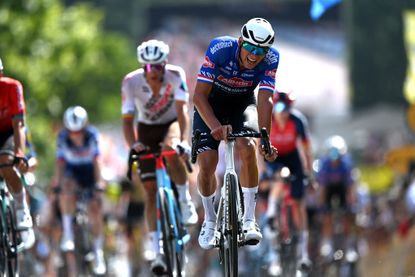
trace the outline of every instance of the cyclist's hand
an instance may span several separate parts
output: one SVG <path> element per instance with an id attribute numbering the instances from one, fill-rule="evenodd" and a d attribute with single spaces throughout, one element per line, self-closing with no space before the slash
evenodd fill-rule
<path id="1" fill-rule="evenodd" d="M 132 149 L 136 152 L 138 153 L 141 152 L 148 150 L 148 149 L 149 148 L 140 142 L 138 141 L 134 143 L 131 148 Z"/>
<path id="2" fill-rule="evenodd" d="M 184 159 L 189 159 L 189 158 L 191 154 L 191 147 L 187 141 L 182 141 L 177 145 L 176 150 L 176 152 Z"/>
<path id="3" fill-rule="evenodd" d="M 227 137 L 232 131 L 232 126 L 230 125 L 221 125 L 211 130 L 211 133 L 210 133 L 215 140 L 219 141 L 223 140 L 227 141 Z"/>
<path id="4" fill-rule="evenodd" d="M 267 161 L 271 161 L 271 162 L 275 160 L 278 156 L 278 152 L 277 148 L 272 145 L 271 146 L 271 153 L 269 153 L 267 154 L 263 146 L 264 145 L 260 145 L 260 154 L 264 156 L 264 157 Z"/>
<path id="5" fill-rule="evenodd" d="M 15 156 L 14 163 L 16 167 L 20 172 L 24 174 L 25 173 L 28 171 L 28 162 L 25 156 L 23 155 L 16 154 Z"/>

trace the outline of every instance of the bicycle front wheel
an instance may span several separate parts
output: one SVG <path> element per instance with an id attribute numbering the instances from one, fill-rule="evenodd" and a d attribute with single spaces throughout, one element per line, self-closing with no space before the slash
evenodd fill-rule
<path id="1" fill-rule="evenodd" d="M 17 229 L 15 212 L 13 206 L 9 205 L 6 211 L 6 222 L 8 227 L 6 232 L 7 236 L 6 242 L 7 244 L 6 250 L 7 252 L 7 269 L 9 276 L 18 276 L 19 274 L 18 252 L 18 248 L 20 241 L 21 243 L 20 234 Z"/>
<path id="2" fill-rule="evenodd" d="M 161 222 L 161 226 L 163 237 L 163 249 L 166 260 L 168 272 L 168 275 L 174 277 L 181 276 L 181 270 L 180 265 L 177 258 L 178 256 L 175 239 L 174 232 L 174 226 L 172 220 L 169 215 L 170 213 L 169 205 L 166 193 L 162 188 L 159 191 L 160 202 Z"/>
<path id="3" fill-rule="evenodd" d="M 225 241 L 228 243 L 225 243 L 224 258 L 224 262 L 225 276 L 236 277 L 238 276 L 238 239 L 239 227 L 237 209 L 237 197 L 236 193 L 240 193 L 237 189 L 238 184 L 234 175 L 228 174 L 226 177 L 226 185 L 228 197 L 227 206 L 224 210 L 225 230 Z"/>
<path id="4" fill-rule="evenodd" d="M 0 211 L 0 258 L 0 276 L 4 276 L 6 271 L 7 249 L 6 231 L 3 227 L 6 221 L 4 212 L 2 211 Z M 1 201 L 0 204 L 2 205 Z"/>

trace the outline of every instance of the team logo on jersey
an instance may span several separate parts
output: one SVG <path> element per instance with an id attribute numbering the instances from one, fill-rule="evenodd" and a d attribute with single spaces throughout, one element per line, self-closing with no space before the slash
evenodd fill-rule
<path id="1" fill-rule="evenodd" d="M 218 80 L 230 86 L 235 87 L 247 87 L 252 86 L 253 82 L 254 81 L 248 81 L 237 77 L 227 78 L 223 77 L 225 76 L 220 75 L 218 78 Z"/>
<path id="2" fill-rule="evenodd" d="M 210 49 L 211 54 L 213 54 L 219 50 L 223 48 L 230 47 L 232 47 L 232 41 L 223 41 L 218 43 L 217 43 L 212 47 Z"/>
<path id="3" fill-rule="evenodd" d="M 210 60 L 208 56 L 205 56 L 205 60 L 202 66 L 202 67 L 209 68 L 215 68 L 215 64 L 212 62 Z"/>
<path id="4" fill-rule="evenodd" d="M 173 88 L 171 84 L 169 83 L 166 87 L 164 95 L 157 101 L 150 106 L 149 109 L 152 112 L 156 112 L 158 111 L 165 106 L 169 104 L 173 98 Z"/>
<path id="5" fill-rule="evenodd" d="M 265 60 L 268 65 L 270 65 L 274 63 L 277 63 L 279 60 L 279 56 L 275 53 L 272 51 L 268 51 L 268 54 L 267 52 Z"/>
<path id="6" fill-rule="evenodd" d="M 272 78 L 275 78 L 277 70 L 275 69 L 271 70 L 266 70 L 265 72 L 265 76 L 268 76 Z"/>

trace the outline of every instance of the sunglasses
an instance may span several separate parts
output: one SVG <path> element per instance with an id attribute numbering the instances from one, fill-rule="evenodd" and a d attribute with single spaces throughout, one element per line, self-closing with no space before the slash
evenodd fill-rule
<path id="1" fill-rule="evenodd" d="M 163 64 L 146 64 L 145 63 L 144 68 L 146 72 L 153 71 L 163 71 L 163 70 L 165 66 L 164 62 Z"/>
<path id="2" fill-rule="evenodd" d="M 264 55 L 269 51 L 269 47 L 264 47 L 256 46 L 248 42 L 243 42 L 242 45 L 243 48 L 252 54 L 257 55 Z"/>

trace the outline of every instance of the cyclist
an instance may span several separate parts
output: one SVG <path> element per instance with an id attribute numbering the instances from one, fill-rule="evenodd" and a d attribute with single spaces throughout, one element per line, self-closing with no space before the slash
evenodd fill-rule
<path id="1" fill-rule="evenodd" d="M 64 128 L 58 133 L 57 144 L 57 149 L 56 178 L 60 192 L 59 195 L 59 205 L 62 215 L 62 222 L 63 232 L 60 246 L 62 251 L 66 252 L 74 250 L 73 218 L 76 207 L 76 191 L 79 189 L 90 191 L 90 200 L 88 204 L 89 218 L 91 222 L 95 257 L 93 265 L 93 269 L 96 274 L 104 274 L 106 271 L 103 249 L 104 238 L 103 231 L 103 219 L 101 197 L 101 192 L 96 190 L 102 187 L 99 159 L 100 153 L 98 145 L 98 131 L 92 126 L 88 125 L 88 118 L 87 111 L 81 106 L 68 107 L 63 116 Z"/>
<path id="2" fill-rule="evenodd" d="M 321 255 L 327 257 L 332 254 L 332 213 L 332 199 L 337 197 L 340 202 L 340 209 L 346 213 L 343 221 L 345 236 L 347 237 L 346 244 L 346 257 L 350 257 L 358 255 L 353 246 L 353 239 L 351 235 L 351 231 L 353 223 L 352 205 L 354 202 L 354 185 L 355 181 L 352 174 L 353 164 L 350 156 L 347 152 L 347 145 L 345 141 L 341 136 L 336 135 L 328 138 L 325 143 L 327 151 L 320 161 L 321 164 L 317 173 L 318 183 L 323 187 L 322 196 L 324 203 L 323 234 L 323 238 L 320 250 Z"/>
<path id="3" fill-rule="evenodd" d="M 214 198 L 217 185 L 215 176 L 215 172 L 218 161 L 218 148 L 220 141 L 227 139 L 227 134 L 233 131 L 237 132 L 246 129 L 257 130 L 265 126 L 269 132 L 271 125 L 272 97 L 275 83 L 275 77 L 279 61 L 279 52 L 272 47 L 274 40 L 274 31 L 270 23 L 262 18 L 252 18 L 241 28 L 241 35 L 238 39 L 228 36 L 218 37 L 212 40 L 206 52 L 205 60 L 200 69 L 193 99 L 195 106 L 193 125 L 193 130 L 199 130 L 204 133 L 212 136 L 203 140 L 196 146 L 198 155 L 198 162 L 200 170 L 197 178 L 199 192 L 202 199 L 205 215 L 199 237 L 199 244 L 204 249 L 212 249 L 215 245 L 216 212 L 214 206 Z M 243 217 L 243 227 L 246 243 L 251 244 L 256 244 L 263 238 L 255 218 L 256 196 L 258 191 L 258 172 L 256 154 L 256 140 L 246 138 L 237 138 L 236 143 L 236 148 L 241 159 L 240 180 L 242 187 L 245 211 Z M 260 148 L 260 153 L 270 160 L 275 159 L 277 152 L 275 148 L 265 156 L 265 151 Z M 257 85 L 259 89 L 257 99 L 254 91 Z M 258 99 L 258 107 L 255 105 Z"/>
<path id="4" fill-rule="evenodd" d="M 190 151 L 188 140 L 189 123 L 188 112 L 188 93 L 185 74 L 181 67 L 167 63 L 169 51 L 169 46 L 161 40 L 151 40 L 141 43 L 137 48 L 138 60 L 142 67 L 126 75 L 122 84 L 122 100 L 123 130 L 125 139 L 129 147 L 137 151 L 141 151 L 149 147 L 151 151 L 158 151 L 162 143 L 164 150 L 172 149 L 176 145 L 180 145 L 186 150 L 187 154 L 182 156 L 187 156 Z M 145 217 L 148 229 L 148 234 L 156 257 L 151 266 L 154 273 L 165 272 L 167 268 L 164 258 L 161 254 L 156 229 L 156 187 L 155 162 L 150 160 L 140 162 L 140 177 L 145 189 Z M 188 178 L 183 160 L 176 156 L 166 158 L 172 180 L 176 185 L 179 203 L 184 224 L 189 225 L 197 223 L 198 217 L 190 196 Z M 138 111 L 138 125 L 136 131 L 134 127 L 134 113 Z"/>
<path id="5" fill-rule="evenodd" d="M 33 230 L 33 224 L 29 208 L 26 197 L 26 191 L 22 184 L 19 171 L 23 173 L 27 172 L 28 166 L 25 156 L 25 104 L 22 85 L 19 81 L 5 76 L 3 74 L 4 67 L 1 58 L 0 61 L 0 150 L 10 152 L 10 156 L 4 155 L 0 155 L 0 163 L 11 163 L 13 154 L 15 158 L 16 167 L 5 167 L 0 169 L 0 175 L 5 179 L 9 189 L 16 203 L 16 218 L 17 228 L 22 230 L 21 235 L 24 244 L 27 249 L 33 246 L 35 240 L 35 236 Z"/>
<path id="6" fill-rule="evenodd" d="M 291 107 L 295 99 L 293 92 L 285 92 L 279 91 L 275 96 L 275 103 L 273 107 L 273 122 L 270 137 L 271 142 L 278 148 L 279 154 L 278 158 L 272 162 L 266 162 L 266 168 L 260 180 L 272 180 L 274 175 L 283 167 L 288 167 L 291 173 L 295 177 L 291 184 L 291 196 L 294 201 L 293 215 L 294 223 L 299 234 L 299 241 L 298 248 L 300 256 L 299 265 L 307 267 L 311 264 L 308 253 L 308 237 L 307 216 L 305 208 L 304 197 L 306 176 L 309 176 L 312 172 L 312 156 L 309 129 L 305 116 L 299 111 Z M 270 189 L 270 192 L 266 214 L 267 218 L 271 219 L 276 217 L 276 208 L 282 192 L 282 187 L 273 185 Z"/>

